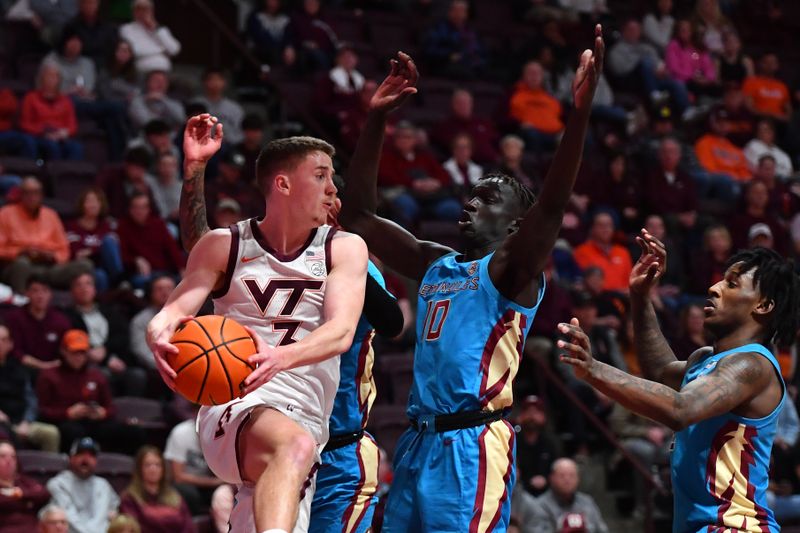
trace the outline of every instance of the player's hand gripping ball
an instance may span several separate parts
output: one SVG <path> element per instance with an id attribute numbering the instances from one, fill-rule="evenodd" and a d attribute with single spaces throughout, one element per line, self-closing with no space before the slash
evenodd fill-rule
<path id="1" fill-rule="evenodd" d="M 175 381 L 176 390 L 192 402 L 204 405 L 216 405 L 226 403 L 241 395 L 245 378 L 256 368 L 248 363 L 248 358 L 257 352 L 253 339 L 241 325 L 232 319 L 215 315 L 208 315 L 192 319 L 180 325 L 170 341 L 180 352 L 168 355 L 168 362 L 177 374 Z"/>

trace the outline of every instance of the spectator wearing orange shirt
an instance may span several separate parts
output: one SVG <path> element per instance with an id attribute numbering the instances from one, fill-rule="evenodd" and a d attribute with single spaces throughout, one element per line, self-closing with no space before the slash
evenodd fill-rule
<path id="1" fill-rule="evenodd" d="M 576 247 L 573 254 L 576 262 L 584 270 L 593 265 L 603 271 L 605 281 L 603 287 L 603 291 L 615 291 L 622 292 L 627 294 L 629 277 L 632 267 L 632 260 L 626 247 L 613 243 L 615 223 L 610 213 L 606 211 L 600 210 L 594 214 L 587 241 Z"/>
<path id="2" fill-rule="evenodd" d="M 42 205 L 42 184 L 35 177 L 26 177 L 20 185 L 21 199 L 18 204 L 10 204 L 0 208 L 0 260 L 4 265 L 0 275 L 0 279 L 12 287 L 15 292 L 20 293 L 25 289 L 27 279 L 34 274 L 44 277 L 51 285 L 63 288 L 68 287 L 71 280 L 79 274 L 93 271 L 92 262 L 86 258 L 69 262 L 70 250 L 65 230 L 57 213 L 52 209 Z"/>
<path id="3" fill-rule="evenodd" d="M 449 175 L 430 152 L 419 146 L 416 128 L 408 122 L 399 122 L 396 128 L 392 144 L 385 148 L 381 159 L 378 180 L 384 194 L 390 201 L 395 211 L 397 219 L 404 227 L 412 228 L 421 217 L 454 222 L 461 216 L 462 206 L 452 192 L 452 182 Z"/>
<path id="4" fill-rule="evenodd" d="M 0 151 L 6 152 L 29 159 L 35 159 L 37 152 L 36 142 L 31 136 L 14 129 L 14 124 L 19 108 L 19 102 L 13 91 L 7 88 L 0 89 Z"/>
<path id="5" fill-rule="evenodd" d="M 784 122 L 788 120 L 792 113 L 790 95 L 787 85 L 775 76 L 779 68 L 779 62 L 777 56 L 773 53 L 766 53 L 759 59 L 757 67 L 757 75 L 746 77 L 742 89 L 747 99 L 747 105 L 754 113 L 765 115 Z"/>
<path id="6" fill-rule="evenodd" d="M 562 110 L 560 102 L 543 88 L 544 76 L 544 71 L 542 66 L 539 62 L 531 61 L 524 66 L 521 79 L 517 83 L 509 101 L 509 113 L 511 118 L 519 122 L 522 134 L 526 141 L 527 148 L 537 152 L 543 149 L 550 150 L 555 148 L 556 142 L 564 127 L 561 117 Z"/>
<path id="7" fill-rule="evenodd" d="M 727 137 L 729 125 L 725 109 L 721 108 L 713 112 L 709 120 L 710 131 L 698 139 L 695 144 L 695 150 L 698 161 L 704 172 L 697 172 L 693 174 L 697 181 L 701 196 L 706 198 L 715 197 L 728 201 L 734 199 L 739 193 L 741 183 L 748 181 L 753 177 L 743 150 L 732 143 Z"/>
<path id="8" fill-rule="evenodd" d="M 22 130 L 35 137 L 39 149 L 46 160 L 59 159 L 80 160 L 83 153 L 82 145 L 72 137 L 77 133 L 77 121 L 74 106 L 70 98 L 60 92 L 61 74 L 58 67 L 54 64 L 45 62 L 40 69 L 36 89 L 28 92 L 23 100 L 19 123 Z"/>

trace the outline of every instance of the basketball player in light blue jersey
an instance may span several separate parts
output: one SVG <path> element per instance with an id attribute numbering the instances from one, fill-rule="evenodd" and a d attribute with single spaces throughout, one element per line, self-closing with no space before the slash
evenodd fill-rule
<path id="1" fill-rule="evenodd" d="M 781 530 L 766 502 L 770 456 L 780 410 L 787 396 L 778 361 L 766 347 L 774 341 L 780 344 L 794 342 L 800 325 L 800 281 L 791 262 L 769 249 L 757 248 L 740 252 L 731 258 L 723 279 L 709 288 L 704 326 L 714 339 L 713 346 L 697 349 L 686 361 L 678 361 L 661 332 L 649 294 L 666 268 L 666 252 L 662 243 L 644 230 L 638 240 L 644 251 L 629 277 L 637 355 L 646 379 L 634 377 L 618 369 L 593 360 L 589 341 L 575 319 L 558 327 L 569 338 L 558 343 L 566 352 L 561 359 L 575 367 L 576 375 L 631 410 L 666 425 L 676 431 L 671 460 L 674 507 L 673 532 L 678 533 L 736 532 L 775 533 Z"/>
<path id="2" fill-rule="evenodd" d="M 340 356 L 340 379 L 328 428 L 330 437 L 320 457 L 321 462 L 316 472 L 316 488 L 311 505 L 310 533 L 363 533 L 369 529 L 377 502 L 379 450 L 372 436 L 365 431 L 371 408 L 377 392 L 372 372 L 374 360 L 372 341 L 376 333 L 393 338 L 403 330 L 402 312 L 391 294 L 386 291 L 384 279 L 377 267 L 369 261 L 363 312 L 356 329 L 351 348 Z M 201 236 L 209 231 L 206 215 L 202 170 L 193 172 L 190 166 L 186 171 L 181 196 L 180 223 L 183 245 L 188 253 Z M 220 148 L 221 138 L 209 135 L 218 120 L 208 113 L 191 118 L 185 134 L 187 144 L 210 146 L 206 156 L 210 157 Z M 336 229 L 339 225 L 337 217 L 342 202 L 337 198 L 328 215 L 327 223 Z M 340 195 L 345 183 L 334 175 L 334 182 Z"/>
<path id="3" fill-rule="evenodd" d="M 443 245 L 420 241 L 399 225 L 377 216 L 377 170 L 382 147 L 387 113 L 401 104 L 396 87 L 406 96 L 416 93 L 417 70 L 409 55 L 401 53 L 392 62 L 392 72 L 371 99 L 368 117 L 346 175 L 347 182 L 340 221 L 347 230 L 362 235 L 372 252 L 391 269 L 419 282 L 413 385 L 407 411 L 412 427 L 399 439 L 394 458 L 394 478 L 387 502 L 382 530 L 386 532 L 469 532 L 506 531 L 510 516 L 510 497 L 515 478 L 515 433 L 504 417 L 513 405 L 512 386 L 521 358 L 523 344 L 545 289 L 542 272 L 555 243 L 580 163 L 592 99 L 602 67 L 603 44 L 600 26 L 596 28 L 594 48 L 583 53 L 573 86 L 574 107 L 538 199 L 514 178 L 501 174 L 489 174 L 476 184 L 466 204 L 459 227 L 466 247 L 462 255 Z"/>

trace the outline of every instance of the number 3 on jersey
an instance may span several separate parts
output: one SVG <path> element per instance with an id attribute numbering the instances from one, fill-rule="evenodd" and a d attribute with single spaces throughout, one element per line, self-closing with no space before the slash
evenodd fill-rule
<path id="1" fill-rule="evenodd" d="M 426 313 L 424 322 L 425 340 L 430 341 L 437 340 L 440 336 L 449 311 L 450 303 L 450 299 L 445 300 L 431 301 L 427 303 Z"/>

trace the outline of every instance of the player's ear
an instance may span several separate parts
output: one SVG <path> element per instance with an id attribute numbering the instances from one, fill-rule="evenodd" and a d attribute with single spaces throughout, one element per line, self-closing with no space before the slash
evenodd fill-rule
<path id="1" fill-rule="evenodd" d="M 774 300 L 765 298 L 760 301 L 757 305 L 755 309 L 755 313 L 759 315 L 766 315 L 772 312 L 775 306 Z"/>
<path id="2" fill-rule="evenodd" d="M 274 181 L 274 188 L 278 193 L 283 194 L 288 194 L 291 188 L 291 180 L 287 174 L 280 173 L 275 176 Z"/>

